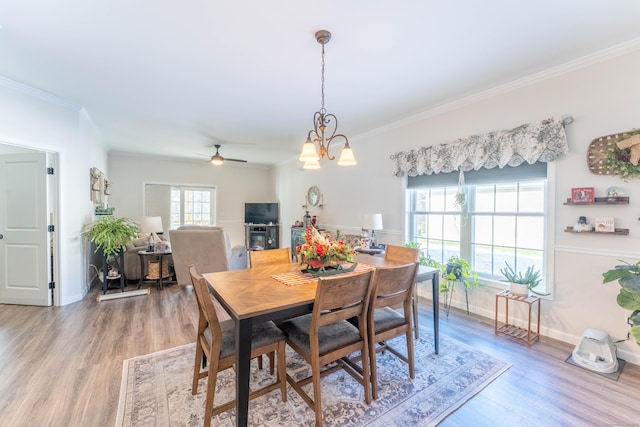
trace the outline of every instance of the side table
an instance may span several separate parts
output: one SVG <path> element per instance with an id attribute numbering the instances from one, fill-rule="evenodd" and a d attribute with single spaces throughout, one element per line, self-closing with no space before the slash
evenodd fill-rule
<path id="1" fill-rule="evenodd" d="M 536 296 L 531 296 L 523 297 L 514 295 L 507 289 L 496 294 L 495 324 L 494 333 L 497 335 L 501 334 L 521 340 L 530 346 L 533 341 L 539 340 L 540 332 L 540 297 Z M 525 329 L 509 323 L 509 302 L 512 301 L 528 304 L 528 313 L 527 328 Z M 505 302 L 505 322 L 501 323 L 498 319 L 499 309 L 499 303 L 502 298 Z M 532 330 L 532 307 L 537 304 L 537 326 L 535 331 Z"/>
<path id="2" fill-rule="evenodd" d="M 140 264 L 141 268 L 140 273 L 140 277 L 138 285 L 138 290 L 141 286 L 143 281 L 152 281 L 158 283 L 161 289 L 163 290 L 164 280 L 173 277 L 170 273 L 165 275 L 164 272 L 163 263 L 169 261 L 164 260 L 165 256 L 171 255 L 171 252 L 156 252 L 143 250 L 138 252 L 138 254 L 140 257 Z M 145 276 L 144 272 L 146 261 L 150 261 L 152 260 L 157 260 L 159 264 L 158 277 L 150 277 L 149 275 Z"/>

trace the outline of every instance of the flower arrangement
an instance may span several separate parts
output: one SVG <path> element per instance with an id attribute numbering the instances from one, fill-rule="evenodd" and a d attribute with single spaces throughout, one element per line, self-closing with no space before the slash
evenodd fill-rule
<path id="1" fill-rule="evenodd" d="M 345 244 L 344 240 L 334 240 L 328 235 L 324 236 L 313 227 L 307 227 L 305 235 L 305 243 L 296 247 L 297 256 L 301 264 L 305 264 L 309 267 L 314 268 L 322 268 L 328 266 L 336 266 L 345 261 L 352 262 L 355 251 Z"/>
<path id="2" fill-rule="evenodd" d="M 624 180 L 632 179 L 640 177 L 640 165 L 631 161 L 633 147 L 619 148 L 615 143 L 613 147 L 606 152 L 603 162 L 603 166 L 611 170 L 614 175 L 617 175 Z M 635 135 L 640 134 L 640 129 L 632 129 L 632 130 L 623 134 L 622 138 L 627 139 Z"/>

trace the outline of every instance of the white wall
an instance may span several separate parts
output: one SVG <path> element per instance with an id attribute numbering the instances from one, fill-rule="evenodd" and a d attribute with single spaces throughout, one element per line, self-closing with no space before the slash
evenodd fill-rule
<path id="1" fill-rule="evenodd" d="M 58 249 L 55 255 L 57 293 L 53 304 L 62 305 L 81 300 L 87 290 L 85 285 L 86 265 L 83 255 L 83 239 L 81 233 L 83 224 L 91 220 L 93 206 L 89 197 L 89 170 L 90 166 L 105 167 L 103 149 L 97 138 L 89 117 L 78 105 L 62 100 L 51 95 L 0 77 L 0 142 L 57 154 L 56 176 L 59 191 L 56 198 L 57 210 L 55 220 Z"/>
<path id="2" fill-rule="evenodd" d="M 634 50 L 606 59 L 598 58 L 514 83 L 423 114 L 364 135 L 349 137 L 358 162 L 357 167 L 341 168 L 333 162 L 324 162 L 322 169 L 314 171 L 301 171 L 296 160 L 278 166 L 276 173 L 276 190 L 286 213 L 284 222 L 292 223 L 304 213 L 300 207 L 309 186 L 318 185 L 324 195 L 324 209 L 312 211 L 326 227 L 359 232 L 363 215 L 367 212 L 382 212 L 385 230 L 377 234 L 379 242 L 401 243 L 404 220 L 404 180 L 391 176 L 395 166 L 388 156 L 398 151 L 450 142 L 458 138 L 503 129 L 557 115 L 571 116 L 576 120 L 566 128 L 571 153 L 556 162 L 555 198 L 548 201 L 554 215 L 551 219 L 555 248 L 552 256 L 555 266 L 553 297 L 542 300 L 542 334 L 574 344 L 588 327 L 606 330 L 615 340 L 625 338 L 628 328 L 625 322 L 626 313 L 616 303 L 618 284 L 602 284 L 602 273 L 617 264 L 619 258 L 635 262 L 640 258 L 640 185 L 638 181 L 625 182 L 618 178 L 593 175 L 588 170 L 586 160 L 587 145 L 596 137 L 637 128 L 640 108 L 640 51 Z M 572 187 L 595 186 L 597 196 L 603 195 L 608 187 L 615 185 L 631 197 L 629 206 L 563 206 Z M 616 217 L 616 227 L 630 228 L 630 236 L 573 234 L 564 232 L 565 227 L 574 224 L 580 214 L 592 218 L 597 215 Z M 473 289 L 470 295 L 471 311 L 490 318 L 494 317 L 496 288 Z M 633 342 L 618 343 L 621 357 L 640 364 L 640 347 Z M 455 295 L 454 305 L 463 306 L 464 292 L 460 290 Z M 341 117 L 343 124 L 349 118 Z"/>
<path id="3" fill-rule="evenodd" d="M 228 234 L 232 245 L 244 244 L 244 202 L 280 202 L 275 196 L 272 168 L 245 164 L 239 165 L 228 162 L 218 168 L 205 161 L 178 160 L 118 154 L 110 154 L 108 158 L 109 164 L 109 177 L 111 184 L 110 206 L 115 207 L 114 215 L 138 221 L 143 214 L 144 206 L 143 192 L 145 183 L 191 185 L 215 185 L 217 189 L 217 204 L 218 210 L 217 225 L 224 227 Z"/>

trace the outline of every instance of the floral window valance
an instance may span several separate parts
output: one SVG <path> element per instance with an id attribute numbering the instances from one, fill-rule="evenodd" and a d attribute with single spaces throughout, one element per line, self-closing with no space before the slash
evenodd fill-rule
<path id="1" fill-rule="evenodd" d="M 564 120 L 558 116 L 548 119 L 519 126 L 513 129 L 493 132 L 481 135 L 476 135 L 460 139 L 449 143 L 396 153 L 390 156 L 396 165 L 394 175 L 400 177 L 406 174 L 412 176 L 437 174 L 443 172 L 478 170 L 483 167 L 489 169 L 496 167 L 517 166 L 525 162 L 532 164 L 538 161 L 549 162 L 568 152 L 568 146 L 564 127 L 564 123 L 570 123 L 570 119 Z"/>

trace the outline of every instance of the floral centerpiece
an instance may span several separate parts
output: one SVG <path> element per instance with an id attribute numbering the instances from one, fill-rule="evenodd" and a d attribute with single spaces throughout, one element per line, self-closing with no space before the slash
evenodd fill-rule
<path id="1" fill-rule="evenodd" d="M 333 239 L 328 235 L 323 235 L 313 227 L 307 227 L 305 235 L 305 243 L 296 247 L 297 256 L 301 264 L 306 264 L 307 268 L 316 269 L 324 269 L 328 267 L 338 268 L 343 261 L 352 262 L 355 251 L 345 244 L 343 240 Z"/>

